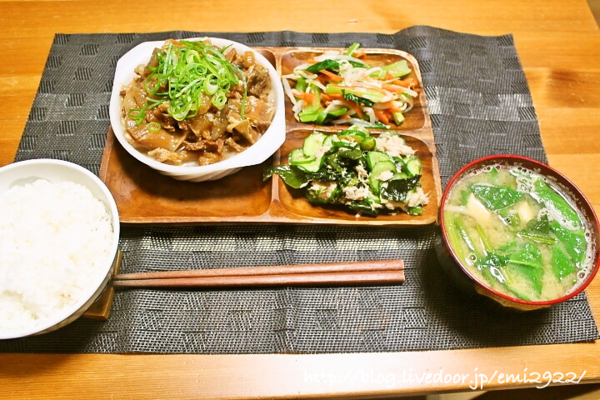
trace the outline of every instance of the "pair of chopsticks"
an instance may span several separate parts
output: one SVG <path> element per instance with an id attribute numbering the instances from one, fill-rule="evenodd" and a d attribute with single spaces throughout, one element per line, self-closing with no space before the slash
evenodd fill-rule
<path id="1" fill-rule="evenodd" d="M 258 287 L 287 286 L 363 285 L 374 285 L 399 284 L 405 281 L 403 260 L 382 260 L 374 261 L 296 265 L 211 269 L 120 274 L 113 276 L 112 286 L 118 288 L 182 288 L 186 287 L 211 288 Z"/>

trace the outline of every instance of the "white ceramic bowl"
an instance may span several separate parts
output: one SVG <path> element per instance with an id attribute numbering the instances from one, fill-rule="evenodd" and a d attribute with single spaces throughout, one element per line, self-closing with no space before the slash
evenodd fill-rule
<path id="1" fill-rule="evenodd" d="M 4 332 L 0 331 L 0 339 L 6 339 L 29 336 L 53 331 L 70 323 L 82 315 L 101 294 L 111 279 L 113 268 L 113 262 L 117 254 L 120 229 L 118 212 L 116 204 L 110 192 L 101 180 L 95 175 L 83 167 L 69 162 L 47 159 L 36 159 L 18 162 L 0 168 L 0 195 L 15 186 L 28 184 L 42 178 L 53 183 L 71 181 L 87 187 L 96 198 L 103 202 L 110 214 L 113 230 L 113 236 L 109 251 L 110 256 L 103 265 L 101 273 L 95 274 L 95 280 L 90 281 L 82 296 L 72 305 L 59 311 L 39 325 L 32 329 L 18 331 Z"/>
<path id="2" fill-rule="evenodd" d="M 134 69 L 141 64 L 147 64 L 154 49 L 162 46 L 165 41 L 143 42 L 118 59 L 110 102 L 110 118 L 113 131 L 120 144 L 136 159 L 163 174 L 177 179 L 196 182 L 219 179 L 236 172 L 244 167 L 259 164 L 271 156 L 284 142 L 286 133 L 285 126 L 284 92 L 277 71 L 269 61 L 259 53 L 254 51 L 257 62 L 267 68 L 270 75 L 275 104 L 275 113 L 270 126 L 258 141 L 241 153 L 222 161 L 204 166 L 175 166 L 161 163 L 135 149 L 125 138 L 125 131 L 121 118 L 121 108 L 122 100 L 120 96 L 122 89 L 132 81 L 135 75 Z M 240 53 L 253 50 L 245 45 L 225 39 L 215 38 L 209 38 L 214 45 L 220 48 L 230 45 Z M 206 38 L 194 38 L 185 40 L 191 41 L 208 39 Z"/>

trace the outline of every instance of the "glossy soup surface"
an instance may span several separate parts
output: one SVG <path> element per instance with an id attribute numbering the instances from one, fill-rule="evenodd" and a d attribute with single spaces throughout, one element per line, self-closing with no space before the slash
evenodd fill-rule
<path id="1" fill-rule="evenodd" d="M 591 270 L 592 258 L 590 241 L 591 231 L 583 218 L 573 205 L 573 201 L 559 191 L 558 187 L 550 181 L 546 181 L 532 171 L 521 168 L 496 165 L 467 175 L 453 186 L 445 204 L 444 219 L 449 240 L 456 254 L 475 277 L 495 290 L 508 296 L 530 301 L 542 301 L 555 299 L 563 296 L 578 286 Z"/>

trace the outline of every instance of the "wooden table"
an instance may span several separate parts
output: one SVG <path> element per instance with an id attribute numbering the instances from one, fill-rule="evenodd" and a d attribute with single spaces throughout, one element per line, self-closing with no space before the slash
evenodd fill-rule
<path id="1" fill-rule="evenodd" d="M 422 24 L 468 33 L 487 35 L 513 34 L 518 52 L 528 80 L 550 164 L 567 175 L 585 192 L 598 213 L 600 203 L 600 33 L 585 0 L 551 0 L 429 1 L 401 2 L 394 0 L 362 1 L 357 0 L 327 1 L 306 0 L 295 2 L 272 0 L 245 2 L 240 0 L 224 1 L 131 2 L 123 1 L 1 1 L 0 6 L 0 102 L 1 106 L 0 165 L 12 163 L 55 33 L 145 32 L 175 30 L 210 31 L 248 31 L 291 30 L 310 32 L 343 32 L 354 31 L 392 33 L 413 25 Z M 198 398 L 351 397 L 388 396 L 468 390 L 476 373 L 496 378 L 483 389 L 537 386 L 533 383 L 498 383 L 498 374 L 573 372 L 585 382 L 600 382 L 600 341 L 592 343 L 447 351 L 340 355 L 64 355 L 0 354 L 0 398 L 82 399 L 87 398 Z M 427 383 L 427 373 L 441 372 L 445 375 L 471 374 L 464 383 Z M 587 290 L 596 318 L 600 318 L 600 279 L 596 280 Z"/>

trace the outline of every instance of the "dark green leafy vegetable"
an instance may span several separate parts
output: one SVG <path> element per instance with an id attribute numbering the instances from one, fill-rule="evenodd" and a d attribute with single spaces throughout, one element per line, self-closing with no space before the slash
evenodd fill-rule
<path id="1" fill-rule="evenodd" d="M 360 97 L 355 94 L 349 92 L 345 90 L 342 90 L 343 99 L 353 101 L 358 104 L 365 105 L 363 106 L 371 107 L 374 105 L 374 101 L 370 100 L 366 98 Z"/>
<path id="2" fill-rule="evenodd" d="M 299 189 L 308 182 L 307 178 L 308 174 L 296 167 L 291 165 L 274 165 L 266 167 L 266 168 L 263 174 L 263 180 L 266 180 L 270 178 L 275 174 L 279 175 L 284 181 L 288 185 L 293 188 Z"/>
<path id="3" fill-rule="evenodd" d="M 552 254 L 551 261 L 552 269 L 557 279 L 562 280 L 573 273 L 577 270 L 568 255 L 558 246 L 554 246 L 552 249 Z"/>
<path id="4" fill-rule="evenodd" d="M 564 245 L 567 252 L 576 266 L 581 267 L 585 258 L 587 246 L 585 236 L 585 232 L 581 230 L 572 231 L 564 227 L 554 220 L 550 224 L 550 228 L 556 236 Z"/>
<path id="5" fill-rule="evenodd" d="M 543 266 L 543 262 L 541 252 L 535 246 L 527 244 L 519 251 L 508 256 L 508 263 L 505 268 L 506 273 L 513 279 L 524 278 L 538 294 L 542 291 L 543 284 L 542 280 L 544 271 Z"/>
<path id="6" fill-rule="evenodd" d="M 306 71 L 313 73 L 317 73 L 322 70 L 327 70 L 335 73 L 339 72 L 339 61 L 332 59 L 327 59 L 322 61 L 321 61 L 310 66 L 306 68 Z M 349 63 L 355 67 L 362 68 L 370 68 L 370 66 L 364 63 L 358 62 L 349 59 Z"/>
<path id="7" fill-rule="evenodd" d="M 423 206 L 427 201 L 427 196 L 423 193 L 420 185 L 421 175 L 409 176 L 401 172 L 408 158 L 414 163 L 415 155 L 395 156 L 379 151 L 375 151 L 377 139 L 365 129 L 354 127 L 335 134 L 326 134 L 319 132 L 314 132 L 305 139 L 302 148 L 291 150 L 288 158 L 291 165 L 270 166 L 265 169 L 263 175 L 265 181 L 277 173 L 287 185 L 296 189 L 305 189 L 307 198 L 311 203 L 320 204 L 342 205 L 350 210 L 366 215 L 376 216 L 383 212 L 393 212 L 401 210 L 411 215 L 419 215 L 423 213 Z M 399 135 L 394 132 L 388 132 L 384 135 Z"/>
<path id="8" fill-rule="evenodd" d="M 404 179 L 395 179 L 388 181 L 386 185 L 380 189 L 380 193 L 381 197 L 394 201 L 404 201 L 408 192 L 417 186 L 420 180 L 421 175 L 417 175 L 412 177 Z"/>
<path id="9" fill-rule="evenodd" d="M 560 214 L 567 221 L 575 227 L 579 227 L 582 225 L 577 213 L 571 205 L 561 196 L 555 191 L 547 185 L 543 179 L 536 179 L 534 183 L 534 190 L 531 194 L 533 198 L 544 204 L 547 207 L 552 209 Z"/>
<path id="10" fill-rule="evenodd" d="M 473 184 L 470 189 L 477 199 L 481 201 L 489 210 L 496 211 L 514 204 L 521 200 L 523 197 L 522 193 L 507 187 L 477 184 Z"/>
<path id="11" fill-rule="evenodd" d="M 538 219 L 534 219 L 530 221 L 525 229 L 517 233 L 517 235 L 524 238 L 541 244 L 552 245 L 556 244 L 556 239 L 550 235 L 550 223 L 548 218 L 545 214 Z"/>

